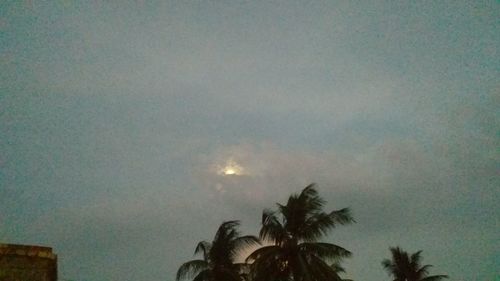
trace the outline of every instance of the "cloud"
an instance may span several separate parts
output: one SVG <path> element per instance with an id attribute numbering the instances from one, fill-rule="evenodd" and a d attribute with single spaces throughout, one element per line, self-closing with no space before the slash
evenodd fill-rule
<path id="1" fill-rule="evenodd" d="M 121 4 L 61 4 L 56 2 L 25 9 L 24 4 L 4 4 L 6 13 L 0 19 L 4 41 L 0 40 L 0 82 L 3 94 L 0 98 L 0 231 L 5 239 L 17 243 L 44 243 L 54 246 L 60 255 L 62 278 L 77 279 L 163 280 L 172 277 L 180 262 L 191 258 L 195 242 L 210 238 L 223 220 L 241 219 L 244 233 L 257 233 L 263 208 L 271 208 L 311 182 L 317 182 L 328 210 L 351 206 L 358 224 L 335 230 L 328 239 L 353 250 L 355 256 L 351 264 L 354 279 L 386 277 L 378 264 L 390 243 L 424 251 L 446 273 L 489 280 L 483 260 L 490 260 L 498 198 L 498 78 L 494 57 L 498 39 L 495 20 L 496 3 L 479 8 L 466 1 L 400 5 L 317 2 L 308 4 L 288 3 L 137 3 L 132 1 Z M 221 176 L 216 170 L 232 158 L 246 172 L 239 176 Z M 482 251 L 474 252 L 478 261 L 472 261 L 468 252 L 480 239 Z M 443 253 L 451 253 L 470 268 L 454 264 Z"/>

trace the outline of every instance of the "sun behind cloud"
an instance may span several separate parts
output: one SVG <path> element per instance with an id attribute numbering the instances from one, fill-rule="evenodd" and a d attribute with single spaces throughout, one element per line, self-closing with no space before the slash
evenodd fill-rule
<path id="1" fill-rule="evenodd" d="M 230 160 L 227 160 L 226 164 L 222 166 L 219 166 L 217 172 L 219 175 L 228 176 L 235 176 L 244 175 L 244 168 L 232 159 L 228 159 Z"/>

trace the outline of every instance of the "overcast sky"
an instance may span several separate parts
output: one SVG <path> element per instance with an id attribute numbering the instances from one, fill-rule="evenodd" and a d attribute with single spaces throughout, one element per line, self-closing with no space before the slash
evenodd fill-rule
<path id="1" fill-rule="evenodd" d="M 220 222 L 240 218 L 244 234 L 257 234 L 263 208 L 271 208 L 311 182 L 317 182 L 320 194 L 327 200 L 326 211 L 351 206 L 357 224 L 336 229 L 325 240 L 352 250 L 354 256 L 345 263 L 348 277 L 361 281 L 390 280 L 379 263 L 389 256 L 388 246 L 400 246 L 409 251 L 423 250 L 424 263 L 434 264 L 431 273 L 451 275 L 451 281 L 494 280 L 500 276 L 499 228 L 500 66 L 500 5 L 498 1 L 135 1 L 9 0 L 0 2 L 0 241 L 6 243 L 39 244 L 53 247 L 59 257 L 59 278 L 80 281 L 121 280 L 173 281 L 178 265 L 193 258 L 193 251 L 198 240 L 211 240 Z M 241 175 L 223 175 L 218 172 L 229 162 L 239 166 Z"/>

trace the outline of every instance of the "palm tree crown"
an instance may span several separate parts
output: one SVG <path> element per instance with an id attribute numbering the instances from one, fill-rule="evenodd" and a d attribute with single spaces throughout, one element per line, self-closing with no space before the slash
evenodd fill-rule
<path id="1" fill-rule="evenodd" d="M 193 281 L 240 281 L 241 265 L 234 262 L 239 255 L 239 251 L 248 246 L 259 244 L 258 238 L 254 236 L 241 236 L 237 228 L 239 225 L 239 221 L 229 221 L 221 224 L 212 242 L 200 241 L 195 250 L 195 254 L 202 254 L 202 259 L 192 260 L 185 263 L 180 266 L 177 272 L 176 279 L 178 281 L 182 279 L 193 278 Z"/>
<path id="2" fill-rule="evenodd" d="M 322 211 L 324 201 L 318 194 L 313 183 L 304 189 L 300 194 L 295 194 L 290 196 L 286 205 L 278 204 L 278 211 L 264 210 L 262 218 L 262 227 L 260 231 L 260 239 L 270 244 L 256 250 L 246 260 L 252 263 L 252 275 L 254 280 L 265 281 L 283 281 L 287 280 L 300 281 L 335 280 L 341 280 L 335 271 L 329 264 L 352 254 L 341 246 L 317 241 L 338 224 L 347 224 L 353 222 L 349 209 L 345 208 L 327 213 Z"/>
<path id="3" fill-rule="evenodd" d="M 392 257 L 392 260 L 386 259 L 382 261 L 382 265 L 387 272 L 395 278 L 393 281 L 438 281 L 449 277 L 446 275 L 438 275 L 428 276 L 429 273 L 428 270 L 433 265 L 425 265 L 421 266 L 421 261 L 422 259 L 421 254 L 422 250 L 410 255 L 398 247 L 395 248 L 391 247 L 390 249 Z"/>

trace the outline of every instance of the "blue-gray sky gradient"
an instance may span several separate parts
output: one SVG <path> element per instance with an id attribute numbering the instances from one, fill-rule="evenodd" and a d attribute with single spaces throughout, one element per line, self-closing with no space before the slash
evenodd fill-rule
<path id="1" fill-rule="evenodd" d="M 211 238 L 221 221 L 241 218 L 244 232 L 257 234 L 261 212 L 312 182 L 317 182 L 330 210 L 351 206 L 358 224 L 334 230 L 327 240 L 342 245 L 355 254 L 346 264 L 348 276 L 356 280 L 389 280 L 379 262 L 390 255 L 387 247 L 399 245 L 410 251 L 423 250 L 424 262 L 434 264 L 433 273 L 449 273 L 452 281 L 493 280 L 499 276 L 498 232 L 499 140 L 499 87 L 500 5 L 494 1 L 299 1 L 57 1 L 1 1 L 0 6 L 0 238 L 2 242 L 51 245 L 59 253 L 60 277 L 73 280 L 173 280 L 178 265 L 191 258 L 197 241 Z M 248 174 L 238 177 L 222 177 L 214 172 L 230 158 L 244 167 Z"/>

